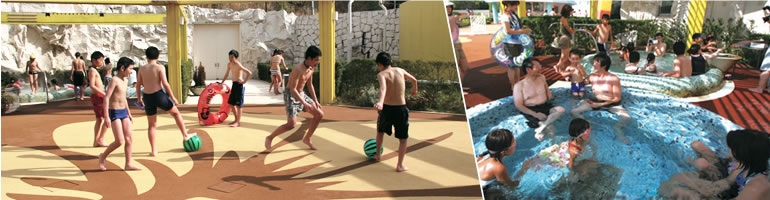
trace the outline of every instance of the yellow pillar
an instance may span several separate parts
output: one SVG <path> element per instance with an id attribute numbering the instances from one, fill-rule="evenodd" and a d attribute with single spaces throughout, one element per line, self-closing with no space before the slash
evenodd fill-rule
<path id="1" fill-rule="evenodd" d="M 319 17 L 318 15 L 320 34 L 319 38 L 320 40 L 320 47 L 322 54 L 320 65 L 320 100 L 322 104 L 330 104 L 334 102 L 335 96 L 335 61 L 336 57 L 335 38 L 335 23 L 334 18 L 335 12 L 334 1 L 319 1 Z"/>
<path id="2" fill-rule="evenodd" d="M 598 12 L 597 13 L 598 7 L 598 2 L 596 1 L 590 1 L 590 18 L 595 19 L 599 19 Z"/>
<path id="3" fill-rule="evenodd" d="M 687 19 L 687 31 L 688 29 L 687 45 L 688 49 L 692 43 L 692 35 L 695 33 L 702 33 L 703 24 L 705 16 L 705 12 L 707 3 L 705 0 L 694 0 L 689 2 L 689 7 Z"/>
<path id="4" fill-rule="evenodd" d="M 518 10 L 517 12 L 519 16 L 519 18 L 526 18 L 527 16 L 527 11 L 526 4 L 525 0 L 520 0 L 519 7 L 518 5 Z"/>
<path id="5" fill-rule="evenodd" d="M 180 20 L 180 5 L 172 4 L 166 6 L 166 19 L 168 50 L 168 80 L 173 94 L 176 99 L 180 101 L 182 100 L 181 79 L 181 62 L 180 39 L 179 35 L 180 31 L 179 18 Z"/>

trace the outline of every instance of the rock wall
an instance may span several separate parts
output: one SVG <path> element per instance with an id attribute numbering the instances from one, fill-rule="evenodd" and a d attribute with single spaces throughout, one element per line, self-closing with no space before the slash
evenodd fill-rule
<path id="1" fill-rule="evenodd" d="M 115 61 L 123 55 L 143 64 L 144 49 L 150 46 L 157 46 L 161 51 L 160 61 L 167 61 L 167 53 L 166 27 L 161 25 L 17 25 L 1 24 L 0 29 L 1 50 L 0 63 L 3 71 L 23 71 L 25 63 L 31 55 L 35 55 L 41 67 L 46 70 L 53 69 L 71 70 L 71 61 L 75 52 L 89 53 L 99 50 Z M 256 71 L 256 63 L 268 61 L 273 49 L 284 49 L 287 64 L 295 64 L 301 62 L 305 49 L 311 45 L 319 45 L 319 33 L 317 16 L 299 16 L 283 11 L 266 11 L 259 9 L 251 9 L 240 11 L 214 9 L 185 6 L 188 19 L 188 55 L 192 56 L 193 32 L 196 24 L 239 24 L 241 38 L 240 61 L 248 67 Z M 386 51 L 398 58 L 399 31 L 397 10 L 388 10 L 387 16 L 381 11 L 365 11 L 353 13 L 353 33 L 349 33 L 347 13 L 339 13 L 336 23 L 336 56 L 338 60 L 346 60 L 348 47 L 353 51 L 352 57 L 367 57 L 374 57 L 379 51 Z M 92 13 L 165 13 L 165 7 L 159 6 L 78 5 L 54 4 L 32 4 L 2 3 L 2 12 L 46 12 L 73 13 L 77 12 Z"/>

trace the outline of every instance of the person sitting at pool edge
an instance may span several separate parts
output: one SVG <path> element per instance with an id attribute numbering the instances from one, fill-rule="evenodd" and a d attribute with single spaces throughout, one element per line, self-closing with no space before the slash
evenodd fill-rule
<path id="1" fill-rule="evenodd" d="M 488 191 L 488 186 L 496 180 L 497 182 L 501 183 L 510 188 L 514 188 L 518 185 L 518 181 L 513 181 L 509 175 L 506 167 L 502 162 L 504 157 L 511 155 L 514 153 L 516 145 L 516 140 L 511 131 L 504 129 L 497 129 L 487 135 L 485 143 L 487 151 L 478 156 L 477 157 L 477 167 L 483 189 L 485 193 Z"/>
<path id="2" fill-rule="evenodd" d="M 514 85 L 514 91 L 513 96 L 516 108 L 522 113 L 527 120 L 527 125 L 531 128 L 535 128 L 535 138 L 542 142 L 543 136 L 542 131 L 550 125 L 562 115 L 566 110 L 560 106 L 554 106 L 548 101 L 553 97 L 546 81 L 545 76 L 540 73 L 542 69 L 541 62 L 533 56 L 524 60 L 522 64 L 522 72 L 526 77 Z"/>
<path id="3" fill-rule="evenodd" d="M 619 140 L 627 144 L 631 144 L 624 135 L 622 131 L 622 128 L 631 118 L 629 114 L 624 108 L 621 103 L 621 83 L 619 78 L 615 75 L 607 71 L 611 63 L 610 57 L 603 54 L 597 54 L 594 58 L 594 72 L 587 77 L 587 82 L 592 85 L 592 90 L 594 97 L 589 101 L 585 101 L 569 112 L 575 118 L 583 118 L 582 113 L 586 111 L 603 109 L 618 115 L 619 119 L 613 128 L 614 128 Z"/>
<path id="4" fill-rule="evenodd" d="M 639 75 L 643 73 L 644 72 L 644 68 L 643 67 L 639 67 L 637 66 L 639 61 L 640 61 L 640 55 L 638 52 L 634 51 L 632 53 L 631 51 L 629 58 L 629 62 L 625 67 L 625 73 L 630 74 Z"/>
<path id="5" fill-rule="evenodd" d="M 659 32 L 660 33 L 656 33 L 654 41 L 650 41 L 653 43 L 648 43 L 648 44 L 645 51 L 649 52 L 652 51 L 652 53 L 656 56 L 662 56 L 664 55 L 666 51 L 667 45 L 663 40 L 663 33 Z"/>
<path id="6" fill-rule="evenodd" d="M 703 53 L 701 46 L 697 44 L 693 44 L 688 51 L 691 57 L 692 73 L 693 76 L 698 75 L 705 74 L 707 71 L 708 64 L 705 60 L 716 57 L 723 49 L 718 49 L 713 53 Z"/>
<path id="7" fill-rule="evenodd" d="M 673 50 L 677 57 L 673 60 L 673 72 L 664 73 L 662 76 L 678 78 L 688 77 L 692 75 L 692 64 L 691 59 L 684 55 L 686 48 L 686 44 L 681 41 L 677 41 L 673 46 Z"/>

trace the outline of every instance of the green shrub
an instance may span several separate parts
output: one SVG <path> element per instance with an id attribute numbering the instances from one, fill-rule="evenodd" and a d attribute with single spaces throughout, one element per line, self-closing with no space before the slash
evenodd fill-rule
<path id="1" fill-rule="evenodd" d="M 4 114 L 7 113 L 11 106 L 12 105 L 16 103 L 16 98 L 15 98 L 11 95 L 6 93 L 4 89 L 2 92 L 1 100 L 2 102 L 2 108 L 1 112 Z"/>
<path id="2" fill-rule="evenodd" d="M 182 93 L 181 102 L 179 103 L 183 103 L 186 102 L 187 97 L 190 90 L 192 78 L 193 62 L 189 59 L 184 59 L 181 64 Z"/>

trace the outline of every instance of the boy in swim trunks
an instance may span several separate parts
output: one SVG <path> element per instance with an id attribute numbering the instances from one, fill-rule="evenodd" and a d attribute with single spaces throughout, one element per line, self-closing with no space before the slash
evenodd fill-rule
<path id="1" fill-rule="evenodd" d="M 105 95 L 103 83 L 99 75 L 98 70 L 103 66 L 104 62 L 104 56 L 100 51 L 96 51 L 91 54 L 91 61 L 93 65 L 92 67 L 88 69 L 88 74 L 89 86 L 92 92 L 90 99 L 92 104 L 96 119 L 94 127 L 95 138 L 93 146 L 96 147 L 102 147 L 106 146 L 103 139 L 106 132 L 109 127 L 109 121 L 102 121 L 105 115 L 104 108 L 104 99 Z M 81 94 L 85 91 L 81 90 Z"/>
<path id="2" fill-rule="evenodd" d="M 380 86 L 379 93 L 379 101 L 373 106 L 378 110 L 379 114 L 377 122 L 377 153 L 374 158 L 379 161 L 382 152 L 380 150 L 383 140 L 384 133 L 391 135 L 393 132 L 393 127 L 395 127 L 395 137 L 399 139 L 398 162 L 396 166 L 396 172 L 408 171 L 407 167 L 403 165 L 403 160 L 406 152 L 409 123 L 409 110 L 406 105 L 405 93 L 406 87 L 404 79 L 410 80 L 413 86 L 410 94 L 413 96 L 417 94 L 418 86 L 416 78 L 403 69 L 391 66 L 392 63 L 390 54 L 381 51 L 376 58 L 377 67 L 380 72 L 376 75 Z"/>
<path id="3" fill-rule="evenodd" d="M 227 103 L 233 106 L 232 108 L 235 118 L 233 122 L 229 124 L 232 127 L 237 127 L 240 125 L 240 121 L 242 113 L 242 105 L 243 107 L 245 89 L 243 86 L 249 79 L 251 76 L 251 71 L 242 66 L 238 60 L 239 54 L 236 50 L 232 50 L 228 52 L 229 61 L 228 66 L 223 79 L 221 80 L 227 80 L 228 76 L 232 72 L 232 85 L 231 92 L 228 99 Z M 241 75 L 245 72 L 246 74 L 245 78 Z"/>
<path id="4" fill-rule="evenodd" d="M 84 91 L 85 81 L 84 83 L 85 75 L 85 64 L 83 60 L 82 61 L 83 57 L 80 53 L 81 52 L 76 52 L 75 54 L 75 58 L 72 63 L 72 70 L 70 76 L 70 80 L 72 80 L 75 87 L 76 95 L 77 99 L 81 101 L 84 100 Z"/>
<path id="5" fill-rule="evenodd" d="M 104 120 L 111 122 L 115 141 L 108 146 L 103 153 L 100 154 L 98 159 L 99 163 L 99 170 L 106 171 L 105 160 L 108 155 L 116 149 L 125 143 L 125 170 L 142 170 L 132 164 L 132 126 L 133 118 L 130 112 L 126 97 L 126 93 L 127 87 L 126 78 L 130 73 L 129 69 L 135 64 L 133 60 L 122 56 L 117 63 L 117 69 L 118 73 L 116 77 L 112 79 L 107 87 L 107 92 L 105 96 L 105 104 L 102 108 L 109 116 L 104 116 Z"/>
<path id="6" fill-rule="evenodd" d="M 571 50 L 570 53 L 570 59 L 569 57 L 570 64 L 565 70 L 561 72 L 561 76 L 567 77 L 568 81 L 571 81 L 571 91 L 574 99 L 579 100 L 583 98 L 585 92 L 585 88 L 584 78 L 586 77 L 586 73 L 584 67 L 579 63 L 581 58 L 579 52 L 576 50 Z"/>
<path id="7" fill-rule="evenodd" d="M 43 70 L 41 70 L 38 64 L 35 59 L 35 56 L 31 55 L 30 59 L 27 63 L 27 71 L 29 75 L 30 86 L 32 93 L 36 93 L 38 88 L 38 73 Z"/>
<path id="8" fill-rule="evenodd" d="M 602 54 L 597 54 L 594 58 L 594 72 L 587 77 L 588 84 L 592 84 L 592 91 L 594 96 L 591 100 L 583 102 L 576 108 L 570 111 L 571 115 L 575 118 L 583 118 L 582 112 L 593 110 L 598 110 L 602 109 L 617 114 L 620 118 L 614 127 L 619 140 L 627 144 L 630 144 L 622 132 L 622 128 L 631 118 L 628 112 L 623 107 L 621 104 L 621 88 L 620 79 L 613 74 L 607 71 L 611 63 L 609 56 Z"/>
<path id="9" fill-rule="evenodd" d="M 267 152 L 272 151 L 272 139 L 277 136 L 296 127 L 296 116 L 300 114 L 303 110 L 312 114 L 313 118 L 305 136 L 302 141 L 312 150 L 316 149 L 312 144 L 311 137 L 318 126 L 324 115 L 321 104 L 317 100 L 312 80 L 313 72 L 316 65 L 320 62 L 321 50 L 315 46 L 311 46 L 307 48 L 303 62 L 295 65 L 290 74 L 289 82 L 284 92 L 284 99 L 287 115 L 287 122 L 276 129 L 265 139 L 265 147 Z M 312 98 L 304 93 L 305 84 Z"/>
<path id="10" fill-rule="evenodd" d="M 189 134 L 184 124 L 182 117 L 175 104 L 178 104 L 178 100 L 173 96 L 173 93 L 167 93 L 162 90 L 172 91 L 166 77 L 165 67 L 157 63 L 160 52 L 156 47 L 151 46 L 145 51 L 148 62 L 149 63 L 139 68 L 137 84 L 137 90 L 144 88 L 143 92 L 137 92 L 137 104 L 141 107 L 143 107 L 148 119 L 148 134 L 151 147 L 151 156 L 156 156 L 158 152 L 155 143 L 155 138 L 157 115 L 157 108 L 160 108 L 168 112 L 175 120 L 176 124 L 180 131 L 183 137 L 183 141 L 186 141 L 195 134 Z"/>
<path id="11" fill-rule="evenodd" d="M 597 47 L 598 47 L 597 51 L 602 52 L 608 55 L 611 50 L 613 36 L 612 35 L 612 28 L 609 22 L 609 18 L 611 17 L 607 14 L 603 14 L 601 18 L 602 23 L 596 26 L 596 29 L 592 33 L 593 35 L 597 35 Z"/>
<path id="12" fill-rule="evenodd" d="M 548 101 L 553 97 L 544 76 L 540 73 L 542 69 L 541 62 L 533 57 L 524 60 L 522 64 L 522 72 L 526 77 L 514 85 L 513 94 L 514 102 L 516 107 L 524 116 L 528 120 L 527 125 L 531 128 L 535 128 L 535 138 L 542 141 L 544 135 L 543 131 L 559 118 L 566 110 L 560 106 L 554 106 Z M 550 131 L 551 135 L 554 132 Z"/>

